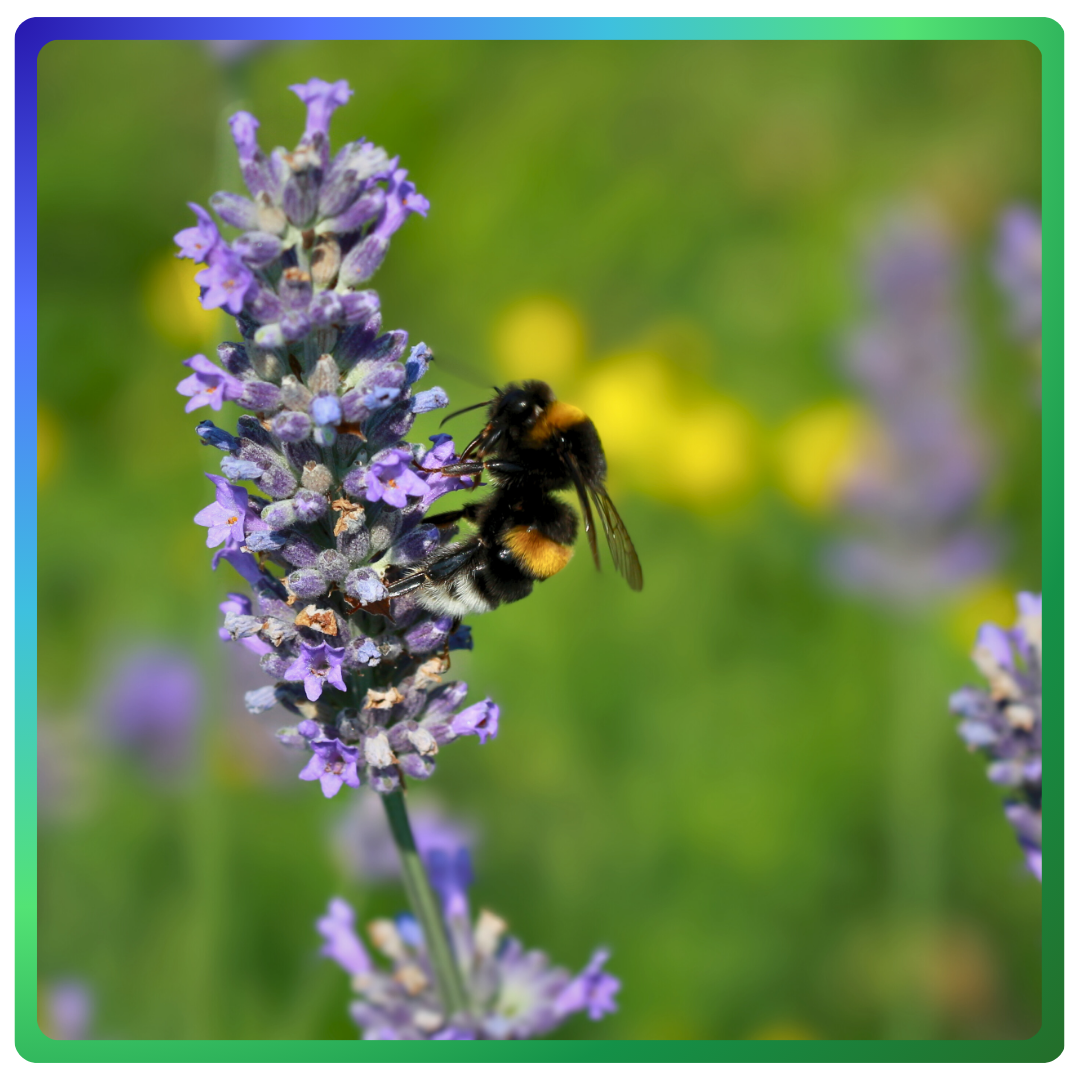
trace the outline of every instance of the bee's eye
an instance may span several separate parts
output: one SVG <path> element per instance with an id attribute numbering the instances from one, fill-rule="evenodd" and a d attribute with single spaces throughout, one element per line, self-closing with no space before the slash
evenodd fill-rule
<path id="1" fill-rule="evenodd" d="M 515 393 L 507 397 L 504 403 L 504 407 L 510 415 L 516 418 L 522 418 L 530 412 L 530 405 L 528 397 L 523 393 Z"/>

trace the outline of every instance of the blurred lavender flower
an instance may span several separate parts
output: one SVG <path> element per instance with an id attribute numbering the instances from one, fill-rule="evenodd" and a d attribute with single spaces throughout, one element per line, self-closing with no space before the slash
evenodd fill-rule
<path id="1" fill-rule="evenodd" d="M 88 988 L 82 981 L 75 979 L 65 979 L 54 984 L 48 991 L 46 997 L 48 1033 L 52 1038 L 66 1040 L 80 1040 L 89 1038 L 90 1023 L 93 1015 L 93 999 Z"/>
<path id="2" fill-rule="evenodd" d="M 1036 343 L 1041 340 L 1042 318 L 1042 282 L 1041 219 L 1033 208 L 1022 205 L 1015 205 L 1006 209 L 999 220 L 997 242 L 992 259 L 994 275 L 1010 303 L 1009 321 L 1012 332 L 1022 343 Z"/>
<path id="3" fill-rule="evenodd" d="M 941 224 L 930 214 L 899 213 L 886 221 L 869 246 L 862 273 L 872 309 L 872 317 L 849 336 L 844 349 L 845 369 L 867 400 L 876 421 L 876 439 L 854 471 L 841 498 L 858 533 L 831 552 L 830 569 L 847 586 L 902 602 L 917 602 L 987 571 L 996 559 L 992 537 L 970 522 L 985 485 L 987 465 L 984 443 L 968 418 L 966 375 L 968 344 L 956 305 L 956 258 Z"/>
<path id="4" fill-rule="evenodd" d="M 199 714 L 202 695 L 202 680 L 198 669 L 190 658 L 183 653 L 163 648 L 146 648 L 130 652 L 123 657 L 113 672 L 103 692 L 99 708 L 106 734 L 116 743 L 134 750 L 154 769 L 165 772 L 177 770 L 187 762 Z"/>
<path id="5" fill-rule="evenodd" d="M 331 153 L 329 131 L 333 113 L 353 95 L 347 83 L 313 80 L 291 87 L 308 110 L 304 132 L 295 150 L 260 148 L 256 117 L 239 111 L 229 121 L 248 195 L 218 191 L 209 202 L 221 221 L 240 233 L 227 241 L 207 211 L 192 203 L 196 224 L 177 233 L 180 254 L 205 265 L 196 275 L 204 308 L 222 307 L 235 315 L 240 340 L 218 346 L 219 365 L 199 354 L 185 362 L 192 372 L 177 386 L 189 411 L 205 405 L 218 412 L 228 400 L 246 410 L 234 435 L 205 420 L 196 429 L 203 442 L 223 454 L 219 473 L 207 472 L 217 495 L 194 519 L 208 528 L 207 543 L 247 581 L 254 595 L 227 594 L 222 634 L 255 652 L 272 683 L 244 695 L 249 712 L 260 713 L 279 703 L 302 719 L 278 734 L 282 742 L 312 754 L 299 777 L 318 781 L 325 796 L 366 782 L 383 795 L 398 788 L 405 776 L 422 779 L 433 773 L 437 750 L 464 735 L 492 738 L 498 730 L 498 707 L 488 699 L 459 711 L 468 688 L 461 682 L 443 683 L 451 649 L 472 647 L 467 630 L 429 615 L 407 598 L 390 602 L 382 578 L 388 567 L 412 561 L 447 538 L 422 520 L 435 497 L 471 486 L 468 480 L 423 471 L 457 461 L 446 435 L 435 436 L 432 447 L 406 441 L 416 416 L 448 402 L 441 388 L 413 392 L 432 355 L 423 343 L 409 349 L 405 331 L 383 332 L 377 292 L 358 289 L 379 267 L 396 232 L 412 214 L 427 215 L 428 203 L 393 157 L 362 138 Z"/>
<path id="6" fill-rule="evenodd" d="M 988 778 L 1011 792 L 1004 809 L 1023 849 L 1028 870 L 1041 881 L 1041 596 L 1021 592 L 1017 598 L 1019 614 L 1016 626 L 1008 631 L 988 622 L 980 628 L 972 658 L 989 685 L 989 691 L 965 687 L 950 697 L 950 711 L 963 718 L 957 730 L 971 751 L 978 750 L 989 756 Z"/>
<path id="7" fill-rule="evenodd" d="M 385 813 L 378 799 L 372 796 L 363 795 L 350 803 L 347 813 L 342 816 L 334 828 L 333 844 L 340 862 L 350 875 L 369 883 L 397 880 L 401 873 L 399 855 L 388 828 Z M 419 855 L 426 861 L 431 852 L 437 850 L 455 851 L 461 848 L 471 848 L 475 841 L 475 830 L 448 816 L 434 804 L 423 803 L 409 808 L 413 835 Z"/>
<path id="8" fill-rule="evenodd" d="M 473 876 L 466 848 L 453 852 L 433 848 L 426 860 L 432 884 L 438 892 L 456 961 L 463 975 L 470 1008 L 466 1014 L 446 1016 L 434 991 L 433 973 L 419 924 L 409 915 L 373 921 L 367 929 L 373 945 L 390 963 L 389 971 L 377 965 L 356 934 L 354 911 L 343 899 L 332 899 L 327 914 L 315 924 L 324 939 L 323 954 L 337 961 L 352 977 L 352 987 L 359 996 L 349 1010 L 366 1040 L 533 1039 L 551 1031 L 573 1013 L 584 1012 L 594 1021 L 616 1010 L 614 997 L 620 987 L 619 980 L 603 969 L 609 955 L 606 949 L 598 949 L 578 976 L 552 964 L 543 952 L 525 949 L 517 939 L 506 935 L 507 923 L 485 909 L 472 924 L 466 890 Z"/>

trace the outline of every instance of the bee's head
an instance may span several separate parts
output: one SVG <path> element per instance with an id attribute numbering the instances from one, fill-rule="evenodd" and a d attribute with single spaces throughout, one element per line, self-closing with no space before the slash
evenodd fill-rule
<path id="1" fill-rule="evenodd" d="M 488 420 L 483 429 L 462 453 L 462 457 L 483 456 L 494 452 L 505 439 L 515 445 L 524 439 L 556 400 L 553 392 L 547 383 L 537 380 L 529 380 L 521 383 L 512 383 L 501 389 L 495 387 L 495 395 L 489 402 L 483 403 L 488 409 Z"/>
<path id="2" fill-rule="evenodd" d="M 539 380 L 531 380 L 521 383 L 512 383 L 499 392 L 489 408 L 489 422 L 500 432 L 520 436 L 528 432 L 555 400 L 555 396 L 549 385 Z"/>

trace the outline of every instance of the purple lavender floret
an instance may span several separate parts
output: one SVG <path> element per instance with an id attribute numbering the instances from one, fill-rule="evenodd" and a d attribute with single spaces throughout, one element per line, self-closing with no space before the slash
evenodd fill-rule
<path id="1" fill-rule="evenodd" d="M 389 601 L 384 579 L 389 568 L 409 565 L 443 540 L 422 518 L 438 496 L 472 484 L 431 470 L 457 462 L 452 440 L 440 434 L 430 449 L 408 441 L 415 415 L 447 405 L 441 388 L 417 389 L 432 355 L 423 342 L 410 348 L 405 330 L 383 331 L 378 292 L 361 287 L 385 257 L 393 236 L 412 214 L 426 216 L 429 204 L 386 150 L 360 139 L 334 150 L 329 143 L 332 116 L 353 94 L 347 83 L 313 79 L 291 88 L 307 108 L 304 131 L 295 149 L 262 150 L 255 116 L 241 111 L 229 120 L 247 193 L 216 192 L 209 202 L 216 216 L 240 234 L 227 241 L 209 212 L 192 203 L 196 224 L 177 233 L 180 255 L 203 264 L 196 274 L 204 308 L 222 307 L 235 316 L 238 339 L 220 344 L 217 363 L 200 354 L 184 362 L 191 372 L 178 385 L 188 410 L 234 402 L 243 410 L 234 434 L 204 420 L 196 433 L 223 458 L 211 479 L 217 495 L 194 519 L 207 528 L 213 568 L 227 561 L 248 584 L 251 595 L 229 593 L 219 635 L 257 655 L 272 683 L 245 696 L 248 709 L 258 714 L 278 704 L 298 715 L 298 724 L 279 733 L 282 743 L 312 754 L 300 777 L 319 780 L 326 796 L 361 783 L 383 793 L 432 774 L 439 749 L 469 734 L 484 743 L 498 731 L 498 708 L 488 699 L 465 708 L 466 685 L 446 678 L 451 649 L 472 646 L 466 631 L 431 618 L 408 599 Z"/>
<path id="2" fill-rule="evenodd" d="M 410 496 L 422 498 L 428 494 L 428 485 L 412 468 L 412 452 L 406 448 L 396 448 L 383 451 L 371 460 L 362 478 L 367 500 L 374 503 L 380 500 L 393 507 L 404 508 Z"/>
<path id="3" fill-rule="evenodd" d="M 980 628 L 972 656 L 975 665 L 987 681 L 988 690 L 965 687 L 950 697 L 950 711 L 963 718 L 957 729 L 970 750 L 983 752 L 990 760 L 988 779 L 1009 791 L 1004 811 L 1024 852 L 1027 868 L 1041 882 L 1041 791 L 1042 787 L 1041 726 L 1041 596 L 1022 592 L 1017 597 L 1018 613 L 1017 624 L 1009 631 L 988 622 Z"/>
<path id="4" fill-rule="evenodd" d="M 197 262 L 206 262 L 210 251 L 222 241 L 214 221 L 203 208 L 193 203 L 188 203 L 197 217 L 197 225 L 180 231 L 173 237 L 180 249 L 177 258 L 189 258 Z"/>
<path id="5" fill-rule="evenodd" d="M 830 551 L 829 568 L 845 586 L 903 604 L 921 601 L 987 572 L 997 559 L 997 540 L 977 523 L 977 510 L 986 486 L 988 465 L 985 443 L 972 421 L 967 404 L 968 341 L 958 310 L 956 257 L 948 236 L 933 214 L 903 211 L 886 220 L 869 245 L 860 276 L 868 294 L 870 316 L 847 337 L 843 354 L 847 373 L 864 398 L 873 416 L 875 435 L 840 496 L 850 523 L 850 537 Z"/>
<path id="6" fill-rule="evenodd" d="M 184 412 L 190 412 L 196 408 L 208 405 L 216 411 L 220 411 L 225 400 L 239 400 L 244 392 L 244 384 L 238 379 L 222 370 L 200 353 L 182 362 L 194 372 L 177 385 L 177 392 L 190 397 Z"/>
<path id="7" fill-rule="evenodd" d="M 358 996 L 349 1009 L 365 1040 L 526 1039 L 546 1035 L 574 1013 L 585 1012 L 594 1021 L 616 1011 L 615 995 L 621 986 L 618 979 L 603 969 L 610 952 L 599 948 L 578 976 L 552 964 L 541 950 L 526 950 L 518 940 L 506 934 L 507 923 L 485 909 L 471 922 L 467 891 L 472 875 L 466 848 L 455 851 L 434 850 L 424 859 L 442 904 L 451 945 L 464 978 L 469 1004 L 467 1013 L 447 1017 L 435 992 L 433 972 L 418 925 L 411 915 L 369 923 L 368 935 L 375 950 L 388 961 L 388 968 L 375 963 L 355 933 L 355 915 L 350 905 L 337 897 L 330 902 L 329 912 L 315 924 L 324 939 L 323 954 L 335 959 L 352 977 L 351 986 Z"/>

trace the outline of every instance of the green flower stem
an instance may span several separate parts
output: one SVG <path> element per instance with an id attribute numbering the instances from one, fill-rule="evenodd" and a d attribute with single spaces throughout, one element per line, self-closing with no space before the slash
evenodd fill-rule
<path id="1" fill-rule="evenodd" d="M 400 857 L 405 888 L 413 912 L 420 924 L 431 963 L 438 993 L 448 1016 L 469 1012 L 469 1005 L 459 969 L 451 948 L 438 902 L 418 853 L 406 810 L 403 792 L 399 789 L 382 796 L 392 835 Z"/>

